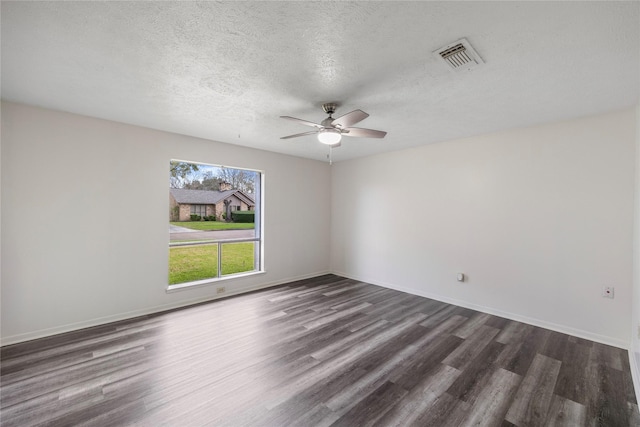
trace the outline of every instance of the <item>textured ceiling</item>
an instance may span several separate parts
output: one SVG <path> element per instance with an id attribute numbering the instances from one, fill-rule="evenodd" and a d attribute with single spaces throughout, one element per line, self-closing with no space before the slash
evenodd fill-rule
<path id="1" fill-rule="evenodd" d="M 320 104 L 333 100 L 340 104 L 336 117 L 359 107 L 372 116 L 356 126 L 388 131 L 386 139 L 344 138 L 342 146 L 333 152 L 336 161 L 499 130 L 595 114 L 637 105 L 640 91 L 640 2 L 123 2 L 1 2 L 2 99 L 309 158 L 325 160 L 328 149 L 311 136 L 288 140 L 279 137 L 311 129 L 278 117 L 285 114 L 319 123 L 325 117 Z M 431 52 L 465 36 L 486 62 L 482 67 L 463 73 L 453 72 Z"/>

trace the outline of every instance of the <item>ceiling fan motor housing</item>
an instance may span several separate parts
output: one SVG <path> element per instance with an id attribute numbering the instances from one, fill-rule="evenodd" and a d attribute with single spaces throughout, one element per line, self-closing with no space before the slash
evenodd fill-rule
<path id="1" fill-rule="evenodd" d="M 325 128 L 333 128 L 335 127 L 331 124 L 334 120 L 331 116 L 327 118 L 323 120 L 322 119 L 321 125 Z"/>

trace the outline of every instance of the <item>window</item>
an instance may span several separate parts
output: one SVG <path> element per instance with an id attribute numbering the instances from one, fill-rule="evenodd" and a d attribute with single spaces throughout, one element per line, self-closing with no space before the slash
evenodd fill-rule
<path id="1" fill-rule="evenodd" d="M 238 169 L 192 162 L 172 160 L 170 164 L 169 263 L 169 289 L 179 288 L 207 283 L 236 275 L 262 271 L 261 208 L 261 173 L 257 171 Z M 241 211 L 242 202 L 251 208 L 240 216 L 232 215 L 234 211 Z M 199 219 L 191 216 L 198 215 Z"/>
<path id="2" fill-rule="evenodd" d="M 206 205 L 191 205 L 191 214 L 198 215 L 202 217 L 206 216 L 207 215 L 206 210 Z"/>

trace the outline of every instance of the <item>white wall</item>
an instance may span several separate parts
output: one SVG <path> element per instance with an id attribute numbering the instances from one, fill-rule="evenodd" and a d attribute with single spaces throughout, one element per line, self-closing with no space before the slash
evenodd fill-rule
<path id="1" fill-rule="evenodd" d="M 1 186 L 1 300 L 2 344 L 6 344 L 216 297 L 214 285 L 166 294 L 168 189 L 166 185 L 169 159 L 176 158 L 264 170 L 266 183 L 265 259 L 267 274 L 224 282 L 231 293 L 328 272 L 330 248 L 332 272 L 526 321 L 627 348 L 640 316 L 640 282 L 632 279 L 632 243 L 640 231 L 633 231 L 634 144 L 640 145 L 634 126 L 640 121 L 640 109 L 454 141 L 335 164 L 332 170 L 324 163 L 11 103 L 2 103 Z M 604 283 L 617 287 L 614 301 L 599 297 Z M 458 270 L 470 276 L 466 284 L 454 281 Z M 640 352 L 637 338 L 631 346 Z"/>
<path id="2" fill-rule="evenodd" d="M 223 282 L 228 294 L 328 272 L 329 263 L 329 241 L 330 167 L 324 163 L 75 115 L 10 103 L 2 103 L 1 185 L 2 195 L 2 343 L 6 344 L 216 297 L 215 285 L 167 293 L 168 229 L 168 166 L 171 158 L 262 170 L 265 174 L 265 274 Z"/>
<path id="3" fill-rule="evenodd" d="M 633 109 L 595 117 L 508 131 L 432 145 L 334 164 L 332 175 L 332 270 L 338 274 L 450 302 L 626 348 L 629 344 L 631 319 L 635 119 Z M 615 300 L 605 299 L 600 296 L 603 285 L 615 286 Z M 463 284 L 456 281 L 456 272 L 466 272 L 469 280 Z"/>
<path id="4" fill-rule="evenodd" d="M 640 296 L 640 103 L 636 108 L 636 147 L 635 164 L 636 168 L 635 175 L 636 180 L 635 189 L 634 230 L 633 235 L 634 239 L 633 262 L 633 282 L 632 305 L 630 360 L 631 370 L 634 382 L 637 399 L 640 400 Z"/>

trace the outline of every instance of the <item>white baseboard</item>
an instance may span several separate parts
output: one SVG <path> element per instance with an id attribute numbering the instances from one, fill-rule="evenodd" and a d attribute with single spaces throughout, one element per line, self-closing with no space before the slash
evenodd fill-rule
<path id="1" fill-rule="evenodd" d="M 436 300 L 489 314 L 532 325 L 581 338 L 627 350 L 629 348 L 630 342 L 594 333 L 587 331 L 545 321 L 540 319 L 532 318 L 472 303 L 465 301 L 427 292 L 418 291 L 414 289 L 407 288 L 389 283 L 360 278 L 346 273 L 333 271 L 332 273 L 336 275 L 348 278 L 415 295 Z"/>
<path id="2" fill-rule="evenodd" d="M 253 286 L 234 292 L 229 292 L 219 296 L 215 295 L 195 299 L 191 300 L 157 306 L 91 319 L 84 321 L 25 333 L 2 337 L 0 346 L 4 346 L 46 337 L 59 334 L 102 325 L 114 322 L 174 309 L 233 296 L 288 283 L 320 276 L 330 274 L 329 270 L 292 277 L 276 281 Z"/>

